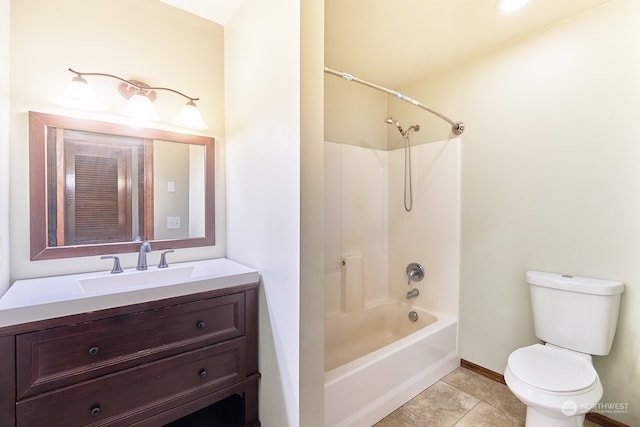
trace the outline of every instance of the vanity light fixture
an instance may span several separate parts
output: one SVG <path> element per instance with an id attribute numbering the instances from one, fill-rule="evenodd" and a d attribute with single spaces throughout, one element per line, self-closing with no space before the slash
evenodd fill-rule
<path id="1" fill-rule="evenodd" d="M 194 98 L 176 90 L 164 87 L 152 87 L 143 82 L 135 80 L 127 80 L 114 75 L 103 73 L 82 73 L 69 68 L 72 73 L 76 74 L 63 93 L 56 101 L 59 105 L 78 109 L 93 110 L 104 109 L 96 97 L 84 76 L 100 76 L 113 78 L 119 80 L 118 90 L 121 95 L 128 100 L 127 104 L 117 112 L 118 113 L 135 119 L 149 121 L 158 121 L 162 119 L 154 110 L 153 103 L 157 97 L 156 91 L 168 91 L 178 94 L 188 100 L 172 122 L 179 126 L 197 130 L 203 130 L 209 128 L 202 119 L 201 114 L 195 103 L 200 98 Z"/>
<path id="2" fill-rule="evenodd" d="M 511 12 L 520 9 L 526 5 L 530 0 L 499 0 L 497 4 L 498 9 L 503 12 Z"/>

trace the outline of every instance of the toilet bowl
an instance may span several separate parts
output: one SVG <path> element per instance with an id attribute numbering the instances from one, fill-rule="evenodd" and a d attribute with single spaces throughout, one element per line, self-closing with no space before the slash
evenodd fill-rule
<path id="1" fill-rule="evenodd" d="M 603 394 L 603 388 L 592 362 L 591 354 L 605 356 L 610 351 L 616 329 L 621 295 L 624 290 L 623 282 L 572 276 L 571 275 L 529 271 L 526 276 L 529 284 L 534 322 L 535 335 L 547 344 L 535 344 L 517 349 L 510 354 L 504 374 L 506 384 L 518 399 L 527 405 L 525 425 L 529 427 L 582 427 L 585 416 L 600 400 Z"/>
<path id="2" fill-rule="evenodd" d="M 526 427 L 582 427 L 585 415 L 598 403 L 602 396 L 603 390 L 600 380 L 591 362 L 591 356 L 549 345 L 534 344 L 514 351 L 509 357 L 504 376 L 508 386 L 517 398 L 527 405 Z"/>

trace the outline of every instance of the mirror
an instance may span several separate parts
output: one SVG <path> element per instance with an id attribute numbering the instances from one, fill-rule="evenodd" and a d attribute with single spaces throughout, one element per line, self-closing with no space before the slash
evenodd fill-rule
<path id="1" fill-rule="evenodd" d="M 139 243 L 134 242 L 137 238 L 150 240 L 154 250 L 214 245 L 214 138 L 146 128 L 136 128 L 125 125 L 33 112 L 29 112 L 30 202 L 31 260 L 39 260 L 132 252 L 138 251 Z"/>

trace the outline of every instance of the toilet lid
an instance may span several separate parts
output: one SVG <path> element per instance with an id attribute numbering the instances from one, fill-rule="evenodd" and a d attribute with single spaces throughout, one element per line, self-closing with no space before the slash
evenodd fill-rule
<path id="1" fill-rule="evenodd" d="M 597 380 L 597 374 L 591 363 L 584 357 L 566 350 L 538 344 L 530 346 L 518 349 L 511 354 L 508 359 L 508 366 L 512 373 L 520 380 L 536 388 L 554 392 L 569 392 L 582 390 L 594 384 Z"/>

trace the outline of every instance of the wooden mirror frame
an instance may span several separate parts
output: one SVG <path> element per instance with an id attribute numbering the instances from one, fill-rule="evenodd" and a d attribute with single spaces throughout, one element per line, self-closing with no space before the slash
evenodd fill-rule
<path id="1" fill-rule="evenodd" d="M 127 125 L 34 112 L 29 112 L 29 140 L 30 212 L 30 252 L 31 260 L 42 260 L 135 252 L 139 249 L 140 243 L 133 242 L 124 242 L 52 247 L 48 246 L 46 154 L 46 139 L 49 128 L 71 129 L 105 134 L 175 142 L 203 146 L 205 150 L 205 235 L 200 237 L 181 239 L 152 240 L 152 249 L 157 250 L 207 246 L 215 245 L 214 226 L 215 212 L 214 167 L 215 161 L 214 138 L 148 128 L 135 128 Z"/>

